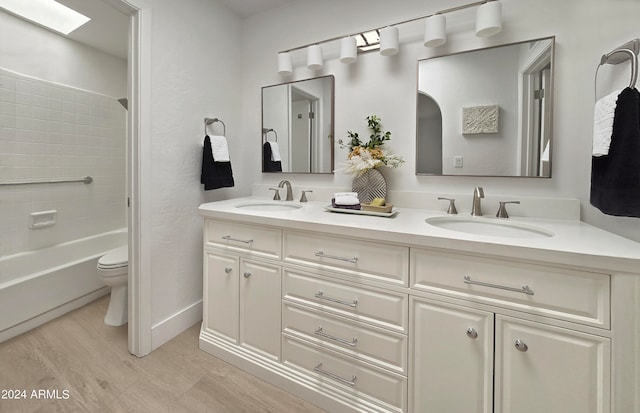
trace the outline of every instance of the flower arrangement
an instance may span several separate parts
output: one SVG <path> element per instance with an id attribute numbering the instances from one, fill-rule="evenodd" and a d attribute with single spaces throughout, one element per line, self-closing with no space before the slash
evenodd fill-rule
<path id="1" fill-rule="evenodd" d="M 349 148 L 348 158 L 344 166 L 343 172 L 358 176 L 371 169 L 375 169 L 384 166 L 395 168 L 399 167 L 404 161 L 402 156 L 390 154 L 381 149 L 385 142 L 391 139 L 391 131 L 381 133 L 381 119 L 375 115 L 371 115 L 366 118 L 368 127 L 372 131 L 368 143 L 363 143 L 357 132 L 348 131 L 349 143 L 345 144 L 341 138 L 338 142 L 342 148 Z"/>

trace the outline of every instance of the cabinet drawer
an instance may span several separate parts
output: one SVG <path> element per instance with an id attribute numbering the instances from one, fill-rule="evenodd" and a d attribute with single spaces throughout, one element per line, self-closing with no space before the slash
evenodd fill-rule
<path id="1" fill-rule="evenodd" d="M 204 239 L 205 247 L 210 247 L 223 248 L 231 251 L 269 258 L 280 259 L 281 255 L 281 230 L 277 229 L 225 221 L 206 219 L 205 224 Z"/>
<path id="2" fill-rule="evenodd" d="M 283 334 L 283 362 L 288 366 L 303 372 L 316 380 L 318 386 L 326 386 L 329 393 L 333 388 L 353 397 L 352 403 L 362 404 L 362 411 L 371 412 L 406 412 L 407 381 L 405 377 L 347 357 L 329 350 L 312 345 Z"/>
<path id="3" fill-rule="evenodd" d="M 291 231 L 284 231 L 284 261 L 337 272 L 361 280 L 370 280 L 403 286 L 408 286 L 408 263 L 409 251 L 408 247 L 329 236 L 316 235 Z"/>
<path id="4" fill-rule="evenodd" d="M 305 307 L 291 304 L 285 301 L 282 314 L 283 332 L 293 335 L 327 348 L 340 352 L 394 371 L 401 374 L 406 374 L 407 346 L 407 336 L 340 317 L 335 316 Z"/>
<path id="5" fill-rule="evenodd" d="M 406 334 L 406 329 L 408 314 L 407 294 L 389 292 L 369 287 L 312 276 L 308 274 L 285 268 L 283 280 L 283 299 L 313 307 L 317 309 L 353 319 L 370 323 L 399 332 Z"/>
<path id="6" fill-rule="evenodd" d="M 411 283 L 413 289 L 447 294 L 466 299 L 519 310 L 534 314 L 541 315 L 609 329 L 610 319 L 610 275 L 589 272 L 475 257 L 417 249 L 412 249 L 411 264 Z"/>

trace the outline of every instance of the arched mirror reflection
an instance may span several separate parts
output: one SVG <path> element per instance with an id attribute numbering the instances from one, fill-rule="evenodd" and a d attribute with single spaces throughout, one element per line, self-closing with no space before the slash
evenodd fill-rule
<path id="1" fill-rule="evenodd" d="M 263 87 L 262 92 L 262 136 L 263 172 L 316 173 L 333 173 L 334 165 L 333 141 L 334 109 L 334 76 L 325 76 L 311 79 Z"/>
<path id="2" fill-rule="evenodd" d="M 467 175 L 533 177 L 551 177 L 552 126 L 551 121 L 552 110 L 553 60 L 554 38 L 550 37 L 523 42 L 426 59 L 418 62 L 416 169 L 417 175 Z"/>

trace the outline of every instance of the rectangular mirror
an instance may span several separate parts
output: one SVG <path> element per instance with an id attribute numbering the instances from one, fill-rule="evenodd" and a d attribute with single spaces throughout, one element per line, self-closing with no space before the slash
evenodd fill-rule
<path id="1" fill-rule="evenodd" d="M 263 87 L 262 92 L 262 135 L 261 148 L 263 155 L 262 172 L 312 173 L 319 174 L 334 172 L 334 76 L 325 76 L 311 79 Z"/>
<path id="2" fill-rule="evenodd" d="M 463 175 L 529 177 L 551 177 L 552 115 L 554 37 L 550 37 L 426 59 L 418 62 L 416 161 L 416 175 Z"/>

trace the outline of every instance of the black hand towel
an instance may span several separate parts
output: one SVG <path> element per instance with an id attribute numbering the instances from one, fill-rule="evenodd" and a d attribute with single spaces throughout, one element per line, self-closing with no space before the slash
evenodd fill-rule
<path id="1" fill-rule="evenodd" d="M 281 161 L 272 161 L 271 158 L 272 157 L 271 146 L 267 141 L 263 145 L 263 172 L 282 172 L 282 168 Z"/>
<path id="2" fill-rule="evenodd" d="M 230 162 L 215 162 L 212 152 L 210 137 L 207 135 L 204 140 L 202 164 L 201 177 L 201 183 L 204 184 L 204 189 L 209 190 L 234 186 L 234 182 L 231 164 Z"/>
<path id="3" fill-rule="evenodd" d="M 625 88 L 619 95 L 616 106 L 609 154 L 601 157 L 592 157 L 591 186 L 590 203 L 606 214 L 617 216 L 640 217 L 640 92 L 634 88 Z"/>

